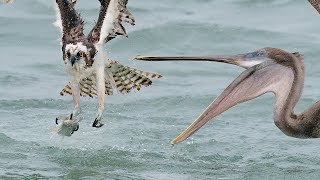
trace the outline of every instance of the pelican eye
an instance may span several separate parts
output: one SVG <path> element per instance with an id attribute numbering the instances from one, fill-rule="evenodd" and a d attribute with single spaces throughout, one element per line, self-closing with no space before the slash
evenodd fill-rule
<path id="1" fill-rule="evenodd" d="M 86 55 L 83 51 L 79 51 L 77 54 L 77 56 L 81 57 L 82 58 L 86 56 Z"/>

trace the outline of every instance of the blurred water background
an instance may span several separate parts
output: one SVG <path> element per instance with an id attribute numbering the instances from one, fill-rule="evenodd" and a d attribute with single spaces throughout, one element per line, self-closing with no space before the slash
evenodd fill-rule
<path id="1" fill-rule="evenodd" d="M 128 95 L 119 94 L 107 98 L 104 116 L 105 127 L 97 129 L 91 127 L 97 108 L 96 99 L 85 98 L 81 100 L 84 118 L 80 125 L 79 131 L 69 138 L 62 138 L 51 134 L 48 128 L 55 127 L 54 120 L 57 115 L 70 113 L 72 109 L 72 97 L 59 97 L 59 91 L 68 82 L 61 56 L 61 48 L 58 40 L 60 33 L 52 24 L 55 19 L 52 1 L 36 0 L 18 0 L 13 4 L 0 6 L 0 145 L 0 179 L 192 179 L 318 179 L 320 172 L 319 139 L 304 140 L 291 138 L 284 135 L 273 123 L 273 108 L 274 98 L 272 94 L 267 94 L 256 99 L 233 108 L 210 122 L 191 138 L 182 143 L 172 147 L 170 141 L 189 125 L 226 86 L 244 70 L 240 68 L 225 64 L 202 62 L 138 62 L 131 60 L 137 54 L 150 55 L 212 55 L 245 53 L 265 47 L 277 47 L 292 52 L 298 51 L 305 54 L 306 75 L 305 88 L 302 97 L 295 110 L 300 112 L 320 99 L 320 50 L 320 17 L 307 1 L 295 0 L 166 0 L 159 1 L 151 0 L 129 1 L 128 7 L 136 17 L 136 26 L 127 28 L 129 38 L 119 37 L 108 44 L 105 49 L 110 58 L 132 67 L 162 74 L 164 78 L 154 81 L 152 86 Z M 83 1 L 79 0 L 77 6 L 87 23 L 86 32 L 89 31 L 97 18 L 99 5 L 98 1 Z"/>

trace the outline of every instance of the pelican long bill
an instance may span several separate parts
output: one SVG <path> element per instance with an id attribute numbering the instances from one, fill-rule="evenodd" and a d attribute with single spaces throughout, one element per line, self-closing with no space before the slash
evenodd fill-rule
<path id="1" fill-rule="evenodd" d="M 265 49 L 260 49 L 260 50 L 249 53 L 243 54 L 233 55 L 203 56 L 145 56 L 139 55 L 134 58 L 135 60 L 146 61 L 202 61 L 215 62 L 219 62 L 236 65 L 247 69 L 248 68 L 261 63 L 267 60 Z"/>
<path id="2" fill-rule="evenodd" d="M 190 126 L 171 142 L 171 144 L 176 144 L 188 138 L 197 131 L 209 121 L 213 119 L 217 116 L 221 114 L 230 108 L 240 103 L 248 101 L 257 97 L 267 92 L 276 92 L 279 87 L 285 87 L 285 85 L 292 81 L 290 78 L 292 73 L 290 69 L 281 65 L 277 64 L 273 61 L 266 60 L 265 62 L 249 68 L 242 73 L 220 94 L 207 108 Z"/>

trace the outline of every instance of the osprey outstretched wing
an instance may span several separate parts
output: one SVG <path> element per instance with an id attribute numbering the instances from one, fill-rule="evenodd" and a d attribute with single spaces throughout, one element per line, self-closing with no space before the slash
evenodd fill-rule
<path id="1" fill-rule="evenodd" d="M 124 66 L 115 61 L 108 59 L 103 52 L 103 45 L 107 42 L 119 35 L 127 36 L 126 30 L 121 23 L 126 22 L 134 25 L 135 21 L 132 15 L 127 8 L 127 0 L 99 0 L 101 4 L 99 16 L 95 25 L 86 37 L 83 32 L 85 24 L 79 13 L 75 10 L 76 0 L 55 0 L 56 15 L 57 19 L 55 25 L 59 27 L 63 37 L 61 38 L 63 59 L 65 64 L 66 70 L 70 77 L 70 81 L 60 93 L 62 95 L 68 94 L 72 95 L 74 104 L 74 109 L 70 116 L 57 118 L 56 123 L 60 120 L 66 122 L 61 124 L 72 124 L 70 132 L 76 131 L 79 127 L 75 125 L 76 120 L 70 123 L 74 119 L 80 114 L 80 107 L 79 100 L 80 96 L 98 96 L 98 111 L 92 127 L 100 127 L 103 125 L 101 122 L 104 105 L 105 94 L 112 95 L 113 89 L 117 89 L 121 93 L 127 93 L 134 89 L 140 90 L 141 86 L 149 86 L 152 82 L 149 78 L 160 78 L 160 75 L 145 72 Z"/>
<path id="2" fill-rule="evenodd" d="M 74 37 L 73 41 L 79 40 L 79 39 L 84 37 L 83 28 L 84 30 L 84 21 L 80 16 L 80 14 L 76 11 L 74 7 L 76 3 L 76 1 L 68 0 L 56 0 L 56 8 L 55 6 L 56 12 L 57 20 L 55 23 L 56 26 L 60 28 L 63 36 L 62 37 L 62 42 L 67 43 L 67 40 L 70 40 L 69 37 Z"/>
<path id="3" fill-rule="evenodd" d="M 95 26 L 94 27 L 90 32 L 88 36 L 88 40 L 93 44 L 102 44 L 111 40 L 117 36 L 118 35 L 128 36 L 127 35 L 126 31 L 122 24 L 124 22 L 130 23 L 131 25 L 135 25 L 135 20 L 133 16 L 126 7 L 128 0 L 99 0 L 101 4 L 99 16 Z"/>

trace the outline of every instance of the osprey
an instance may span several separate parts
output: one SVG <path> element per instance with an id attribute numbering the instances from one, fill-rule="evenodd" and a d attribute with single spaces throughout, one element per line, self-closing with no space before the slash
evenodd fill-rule
<path id="1" fill-rule="evenodd" d="M 160 78 L 161 75 L 145 72 L 121 65 L 116 61 L 107 59 L 103 51 L 103 45 L 113 39 L 118 35 L 127 36 L 126 31 L 121 22 L 129 23 L 135 26 L 135 21 L 133 16 L 126 7 L 127 0 L 99 0 L 101 4 L 99 17 L 95 25 L 86 37 L 84 34 L 84 21 L 75 9 L 76 0 L 56 0 L 55 5 L 57 21 L 54 24 L 60 28 L 62 35 L 62 58 L 67 72 L 70 78 L 69 84 L 65 86 L 60 95 L 70 94 L 73 98 L 74 111 L 69 115 L 56 118 L 56 125 L 61 119 L 69 128 L 69 137 L 73 132 L 78 130 L 78 125 L 76 118 L 80 113 L 80 107 L 79 102 L 80 96 L 88 96 L 90 97 L 97 96 L 98 102 L 98 110 L 92 126 L 98 128 L 104 125 L 101 121 L 104 108 L 105 95 L 112 95 L 114 87 L 121 93 L 128 93 L 133 89 L 140 90 L 141 86 L 149 86 L 153 82 L 148 78 Z"/>

